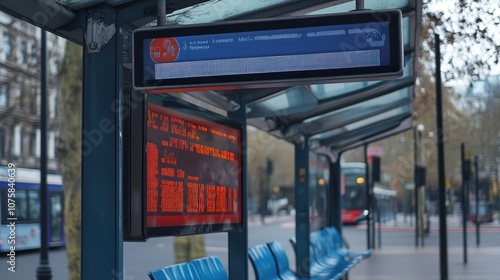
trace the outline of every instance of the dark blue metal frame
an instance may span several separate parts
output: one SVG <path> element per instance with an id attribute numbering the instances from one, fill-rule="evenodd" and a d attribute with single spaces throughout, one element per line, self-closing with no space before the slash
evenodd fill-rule
<path id="1" fill-rule="evenodd" d="M 332 217 L 331 222 L 328 226 L 334 226 L 342 236 L 342 205 L 341 182 L 341 171 L 340 154 L 339 159 L 335 162 L 330 164 L 330 170 L 331 174 L 332 182 L 330 186 L 332 194 L 332 204 L 330 209 Z"/>
<path id="2" fill-rule="evenodd" d="M 121 97 L 120 89 L 122 80 L 121 63 L 123 53 L 121 36 L 116 33 L 99 52 L 90 53 L 86 43 L 83 48 L 83 105 L 82 116 L 83 120 L 82 149 L 82 204 L 81 247 L 81 279 L 122 279 L 123 265 L 122 203 L 121 176 L 121 160 L 120 117 L 117 110 L 113 107 Z M 101 21 L 107 25 L 116 24 L 116 9 L 99 9 L 87 11 L 87 18 Z"/>
<path id="3" fill-rule="evenodd" d="M 228 237 L 229 271 L 228 271 L 230 279 L 248 279 L 248 259 L 247 255 L 248 245 L 247 209 L 248 211 L 247 202 L 248 190 L 247 175 L 247 141 L 246 118 L 246 106 L 243 102 L 237 111 L 229 113 L 228 117 L 236 121 L 241 122 L 243 127 L 242 134 L 242 170 L 241 168 L 242 176 L 242 208 L 243 230 L 239 232 L 229 232 Z"/>
<path id="4" fill-rule="evenodd" d="M 309 140 L 307 136 L 304 136 L 295 143 L 295 187 L 296 207 L 296 226 L 295 230 L 296 242 L 296 272 L 299 277 L 305 278 L 310 277 L 310 243 L 309 236 L 310 232 L 309 215 Z"/>

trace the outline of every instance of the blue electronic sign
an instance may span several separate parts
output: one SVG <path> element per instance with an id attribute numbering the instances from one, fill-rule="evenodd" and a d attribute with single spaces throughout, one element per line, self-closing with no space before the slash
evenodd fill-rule
<path id="1" fill-rule="evenodd" d="M 134 32 L 134 86 L 138 89 L 178 89 L 212 87 L 224 88 L 233 87 L 239 88 L 316 82 L 364 80 L 395 78 L 402 74 L 403 61 L 401 22 L 401 14 L 399 10 L 384 11 L 354 12 L 348 14 L 293 18 L 275 20 L 222 23 L 205 26 L 198 25 L 169 28 L 142 29 Z"/>

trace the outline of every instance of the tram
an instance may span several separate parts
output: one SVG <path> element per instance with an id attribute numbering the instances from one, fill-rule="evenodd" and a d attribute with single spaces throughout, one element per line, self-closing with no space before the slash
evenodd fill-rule
<path id="1" fill-rule="evenodd" d="M 12 166 L 0 166 L 0 252 L 8 252 L 13 245 L 16 251 L 34 249 L 38 249 L 41 247 L 40 206 L 41 201 L 40 196 L 40 170 L 20 168 Z M 48 203 L 49 203 L 48 209 L 50 217 L 48 223 L 49 235 L 49 246 L 53 247 L 65 245 L 63 208 L 63 189 L 61 176 L 57 174 L 47 174 L 47 182 L 49 197 Z"/>

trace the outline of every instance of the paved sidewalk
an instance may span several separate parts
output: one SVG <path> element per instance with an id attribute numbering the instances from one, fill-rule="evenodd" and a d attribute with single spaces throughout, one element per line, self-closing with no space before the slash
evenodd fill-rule
<path id="1" fill-rule="evenodd" d="M 248 226 L 251 227 L 260 226 L 264 226 L 268 224 L 279 222 L 285 222 L 294 221 L 295 217 L 296 216 L 290 215 L 274 215 L 266 216 L 264 219 L 264 223 L 262 220 L 260 216 L 256 214 L 251 216 L 248 219 Z"/>
<path id="2" fill-rule="evenodd" d="M 441 274 L 440 269 L 439 221 L 437 216 L 431 218 L 431 232 L 424 240 L 423 248 L 419 238 L 419 247 L 415 247 L 415 228 L 410 226 L 409 221 L 404 224 L 403 217 L 399 214 L 397 222 L 389 221 L 381 226 L 381 248 L 377 247 L 371 257 L 363 261 L 350 272 L 349 280 L 382 280 L 402 279 L 406 280 L 439 279 Z M 476 245 L 477 238 L 474 224 L 468 224 L 467 243 L 467 264 L 464 263 L 463 235 L 460 216 L 447 216 L 447 240 L 448 280 L 500 280 L 500 226 L 498 222 L 486 224 L 481 224 L 480 233 L 480 245 Z M 360 225 L 348 229 L 365 232 L 367 225 Z M 366 242 L 359 242 L 356 244 L 365 246 Z M 376 240 L 378 239 L 378 228 Z M 357 249 L 365 249 L 361 247 Z"/>
<path id="3" fill-rule="evenodd" d="M 407 231 L 415 231 L 415 224 L 414 222 L 415 218 L 408 216 L 405 218 L 403 214 L 397 214 L 396 219 L 392 219 L 381 223 L 382 230 Z M 462 221 L 462 216 L 458 215 L 447 215 L 447 232 L 463 232 Z M 500 220 L 495 220 L 494 222 L 488 223 L 480 223 L 480 232 L 500 232 Z M 439 218 L 436 214 L 430 217 L 430 231 L 437 233 L 439 232 Z M 468 220 L 467 225 L 467 232 L 476 232 L 476 225 Z M 356 227 L 362 229 L 366 229 L 366 224 L 361 224 Z M 378 230 L 379 225 L 380 224 L 376 223 L 376 229 Z"/>

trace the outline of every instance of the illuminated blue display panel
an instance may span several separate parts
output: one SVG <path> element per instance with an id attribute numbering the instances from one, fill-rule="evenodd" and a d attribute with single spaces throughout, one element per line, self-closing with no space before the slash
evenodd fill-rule
<path id="1" fill-rule="evenodd" d="M 320 82 L 390 79 L 401 76 L 403 64 L 401 13 L 398 9 L 388 11 L 376 11 L 353 12 L 345 14 L 268 20 L 221 23 L 209 25 L 196 25 L 168 28 L 158 28 L 138 30 L 134 32 L 134 85 L 136 89 L 167 89 L 240 88 Z"/>

